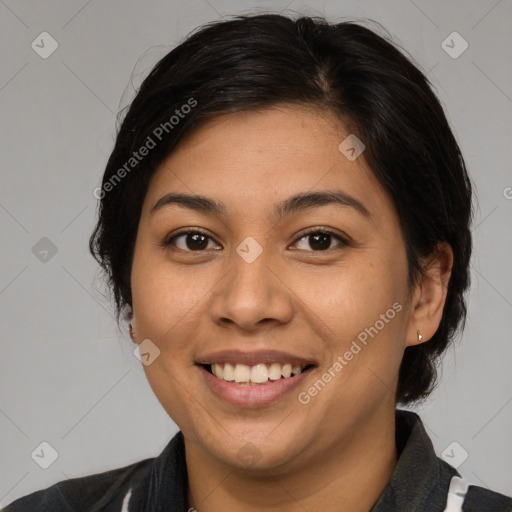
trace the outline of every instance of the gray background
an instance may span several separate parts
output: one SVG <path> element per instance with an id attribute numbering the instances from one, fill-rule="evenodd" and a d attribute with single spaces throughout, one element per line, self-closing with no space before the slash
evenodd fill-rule
<path id="1" fill-rule="evenodd" d="M 512 495 L 512 359 L 511 228 L 511 154 L 512 73 L 510 63 L 512 4 L 511 0 L 435 1 L 266 1 L 200 0 L 187 2 L 169 1 L 74 0 L 37 2 L 0 0 L 0 36 L 2 57 L 0 69 L 1 167 L 0 217 L 2 240 L 2 263 L 0 270 L 1 352 L 0 387 L 0 507 L 22 495 L 62 480 L 126 465 L 159 454 L 176 429 L 151 392 L 126 332 L 118 332 L 95 265 L 87 250 L 87 241 L 94 222 L 96 199 L 92 196 L 114 142 L 116 113 L 133 95 L 129 81 L 135 66 L 134 84 L 162 56 L 198 25 L 226 15 L 266 10 L 327 15 L 331 20 L 372 18 L 386 27 L 430 77 L 448 113 L 479 195 L 474 231 L 475 246 L 468 325 L 462 341 L 445 356 L 442 383 L 429 402 L 419 409 L 439 455 L 454 441 L 458 442 L 450 456 L 456 461 L 469 454 L 458 470 L 472 483 Z M 58 457 L 48 469 L 42 469 L 30 455 L 45 440 L 58 452 Z M 455 30 L 470 44 L 467 50 L 455 60 L 440 45 Z M 43 59 L 30 46 L 46 30 L 60 45 L 50 57 Z M 45 236 L 58 248 L 54 256 L 32 249 Z M 448 43 L 459 50 L 459 42 Z"/>

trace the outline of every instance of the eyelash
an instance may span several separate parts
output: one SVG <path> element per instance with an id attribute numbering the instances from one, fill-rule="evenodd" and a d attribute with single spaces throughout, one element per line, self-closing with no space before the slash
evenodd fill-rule
<path id="1" fill-rule="evenodd" d="M 328 235 L 336 239 L 341 243 L 329 249 L 315 251 L 310 249 L 306 252 L 325 253 L 344 246 L 349 246 L 351 245 L 348 240 L 339 234 L 327 228 L 313 227 L 314 228 L 309 228 L 298 237 L 293 243 L 293 245 L 309 235 L 316 234 Z M 200 229 L 185 229 L 174 234 L 170 237 L 165 239 L 161 245 L 164 249 L 168 249 L 172 245 L 175 240 L 181 236 L 186 235 L 199 234 L 204 236 L 213 241 L 218 245 L 220 245 L 211 237 L 205 232 Z M 185 252 L 196 253 L 206 252 L 206 250 L 193 251 L 180 249 Z"/>

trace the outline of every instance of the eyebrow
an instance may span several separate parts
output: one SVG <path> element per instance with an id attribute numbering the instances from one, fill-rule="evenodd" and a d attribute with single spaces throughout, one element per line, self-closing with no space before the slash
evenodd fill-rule
<path id="1" fill-rule="evenodd" d="M 328 191 L 320 191 L 300 193 L 289 198 L 277 204 L 274 208 L 274 216 L 281 219 L 294 213 L 308 209 L 333 204 L 351 208 L 368 218 L 371 216 L 368 210 L 359 200 L 340 190 L 330 190 Z M 151 209 L 150 214 L 152 215 L 163 208 L 163 207 L 176 204 L 202 213 L 213 214 L 217 216 L 225 216 L 226 212 L 226 208 L 224 204 L 206 196 L 177 193 L 169 193 L 160 198 Z"/>

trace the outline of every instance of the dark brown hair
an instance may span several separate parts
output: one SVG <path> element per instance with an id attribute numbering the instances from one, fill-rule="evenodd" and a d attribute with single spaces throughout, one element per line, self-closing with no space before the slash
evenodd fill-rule
<path id="1" fill-rule="evenodd" d="M 394 45 L 373 31 L 353 22 L 329 23 L 323 18 L 302 17 L 296 20 L 280 15 L 267 14 L 236 17 L 227 21 L 218 21 L 201 27 L 159 61 L 141 85 L 120 126 L 115 145 L 106 167 L 100 192 L 99 219 L 89 242 L 91 252 L 106 273 L 116 306 L 118 322 L 123 308 L 132 305 L 130 275 L 135 241 L 142 205 L 151 176 L 182 138 L 208 119 L 227 113 L 269 107 L 281 103 L 311 106 L 337 115 L 365 144 L 364 158 L 392 200 L 400 219 L 406 246 L 411 284 L 422 274 L 421 259 L 434 253 L 438 242 L 448 241 L 453 250 L 454 262 L 442 319 L 437 332 L 428 342 L 405 349 L 399 375 L 396 401 L 406 404 L 425 398 L 435 386 L 439 358 L 464 322 L 466 314 L 464 294 L 469 285 L 469 263 L 472 245 L 470 227 L 472 212 L 472 192 L 464 161 L 441 106 L 424 74 Z M 155 143 L 142 159 L 130 160 L 144 146 L 150 146 L 148 137 Z"/>

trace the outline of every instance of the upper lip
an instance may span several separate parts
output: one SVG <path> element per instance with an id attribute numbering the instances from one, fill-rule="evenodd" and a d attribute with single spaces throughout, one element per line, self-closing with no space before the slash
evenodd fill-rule
<path id="1" fill-rule="evenodd" d="M 261 363 L 266 364 L 270 364 L 274 363 L 285 364 L 289 363 L 295 366 L 300 366 L 304 367 L 310 365 L 316 365 L 315 361 L 289 353 L 275 350 L 259 350 L 250 352 L 238 350 L 224 350 L 207 354 L 196 359 L 196 363 L 205 365 L 217 363 L 218 364 L 226 363 L 235 364 L 244 364 L 251 366 Z"/>

